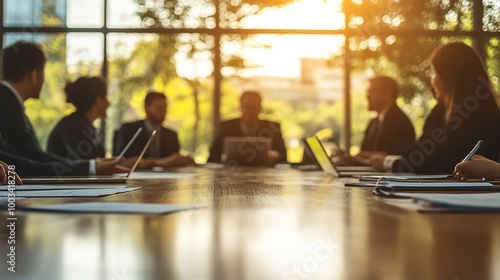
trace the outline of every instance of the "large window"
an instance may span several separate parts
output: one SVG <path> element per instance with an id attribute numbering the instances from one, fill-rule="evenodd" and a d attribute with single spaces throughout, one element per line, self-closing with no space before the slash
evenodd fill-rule
<path id="1" fill-rule="evenodd" d="M 398 103 L 411 118 L 420 135 L 424 118 L 434 104 L 429 89 L 428 56 L 438 44 L 450 41 L 462 41 L 475 47 L 484 58 L 496 91 L 500 89 L 499 81 L 500 25 L 497 1 L 485 0 L 380 1 L 376 0 L 290 0 L 256 1 L 210 0 L 178 1 L 126 0 L 4 0 L 0 39 L 4 47 L 18 40 L 32 40 L 42 43 L 48 55 L 45 85 L 40 99 L 27 102 L 27 112 L 43 145 L 52 128 L 59 119 L 73 110 L 65 101 L 63 89 L 65 82 L 83 75 L 104 75 L 108 80 L 111 106 L 105 123 L 107 150 L 111 151 L 113 131 L 122 123 L 144 118 L 143 100 L 148 89 L 164 92 L 170 102 L 165 125 L 178 131 L 183 150 L 194 155 L 197 162 L 205 162 L 213 133 L 221 121 L 239 116 L 239 95 L 246 89 L 260 90 L 264 98 L 262 117 L 281 122 L 290 162 L 300 161 L 302 156 L 301 138 L 316 134 L 326 141 L 334 141 L 355 153 L 359 148 L 367 122 L 374 115 L 367 111 L 366 96 L 367 80 L 374 75 L 383 74 L 395 77 L 401 84 L 402 94 Z"/>

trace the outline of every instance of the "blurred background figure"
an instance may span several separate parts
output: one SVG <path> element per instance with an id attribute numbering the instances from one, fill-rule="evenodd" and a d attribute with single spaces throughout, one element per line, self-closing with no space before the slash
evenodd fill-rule
<path id="1" fill-rule="evenodd" d="M 370 85 L 367 91 L 368 110 L 377 112 L 377 116 L 370 121 L 365 131 L 361 147 L 361 152 L 353 158 L 349 156 L 344 157 L 347 164 L 358 164 L 364 159 L 375 153 L 390 154 L 399 154 L 406 148 L 413 144 L 415 137 L 415 133 L 414 128 L 411 122 L 404 112 L 397 106 L 396 101 L 399 95 L 399 86 L 396 80 L 387 76 L 376 76 L 369 81 Z"/>
<path id="2" fill-rule="evenodd" d="M 286 162 L 287 158 L 287 153 L 284 142 L 279 123 L 260 119 L 259 115 L 261 112 L 261 98 L 260 93 L 253 91 L 245 91 L 241 96 L 240 101 L 241 117 L 223 122 L 221 123 L 220 130 L 216 134 L 215 138 L 211 146 L 208 162 L 222 162 L 221 156 L 224 150 L 224 138 L 231 137 L 248 137 L 269 138 L 271 141 L 271 149 L 268 153 L 267 157 L 267 165 L 273 165 L 279 162 Z"/>
<path id="3" fill-rule="evenodd" d="M 144 107 L 146 115 L 146 119 L 124 124 L 119 130 L 115 132 L 114 140 L 113 155 L 119 155 L 121 152 L 139 128 L 143 128 L 136 140 L 132 144 L 125 154 L 126 157 L 134 157 L 138 156 L 147 141 L 149 136 L 153 130 L 157 130 L 156 136 L 145 154 L 146 159 L 145 162 L 149 162 L 149 166 L 174 167 L 194 164 L 194 160 L 189 156 L 179 155 L 180 147 L 177 132 L 162 126 L 166 117 L 168 105 L 166 96 L 162 93 L 152 91 L 145 96 Z M 148 166 L 148 164 L 140 166 L 144 168 Z"/>
<path id="4" fill-rule="evenodd" d="M 66 101 L 73 104 L 77 108 L 75 112 L 61 119 L 52 131 L 49 137 L 47 147 L 47 151 L 64 157 L 71 156 L 76 156 L 82 159 L 90 159 L 100 157 L 105 157 L 105 152 L 102 131 L 94 127 L 93 122 L 98 119 L 106 117 L 106 110 L 110 104 L 107 97 L 107 85 L 103 78 L 97 77 L 80 77 L 76 81 L 67 83 L 64 89 L 67 97 Z"/>

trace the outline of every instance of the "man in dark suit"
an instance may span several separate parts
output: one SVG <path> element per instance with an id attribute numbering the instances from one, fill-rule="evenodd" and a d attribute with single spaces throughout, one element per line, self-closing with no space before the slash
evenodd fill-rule
<path id="1" fill-rule="evenodd" d="M 386 76 L 378 76 L 371 79 L 367 93 L 368 105 L 368 110 L 377 112 L 377 116 L 370 121 L 365 131 L 364 137 L 361 147 L 361 153 L 354 158 L 362 159 L 369 157 L 375 153 L 394 154 L 400 154 L 407 148 L 412 145 L 415 140 L 415 135 L 414 128 L 411 122 L 408 118 L 396 104 L 396 100 L 399 94 L 399 85 L 393 78 Z M 347 161 L 351 164 L 357 162 L 347 156 Z"/>
<path id="2" fill-rule="evenodd" d="M 261 111 L 261 97 L 259 93 L 254 91 L 245 91 L 240 98 L 241 117 L 223 122 L 214 140 L 210 149 L 210 155 L 207 162 L 222 162 L 221 156 L 224 149 L 223 145 L 225 137 L 242 137 L 247 136 L 271 138 L 271 150 L 268 154 L 267 165 L 273 165 L 279 162 L 286 162 L 287 158 L 287 153 L 279 123 L 259 119 L 259 115 Z"/>
<path id="3" fill-rule="evenodd" d="M 139 135 L 124 155 L 130 157 L 138 156 L 148 139 L 150 134 L 154 130 L 158 130 L 156 135 L 145 155 L 151 164 L 152 165 L 166 167 L 183 166 L 195 163 L 190 156 L 183 156 L 179 154 L 180 147 L 177 134 L 175 131 L 162 126 L 167 112 L 167 99 L 164 94 L 156 92 L 149 92 L 146 96 L 144 106 L 146 114 L 146 119 L 124 124 L 119 130 L 115 132 L 113 154 L 116 155 L 120 154 L 124 148 L 139 128 L 143 128 Z"/>
<path id="4" fill-rule="evenodd" d="M 38 172 L 36 165 L 24 164 L 24 170 L 15 170 L 20 174 L 34 174 L 55 176 L 99 174 L 107 174 L 121 171 L 115 166 L 117 162 L 113 159 L 82 160 L 77 156 L 65 158 L 46 153 L 42 150 L 32 126 L 24 111 L 24 101 L 31 98 L 38 99 L 44 80 L 44 68 L 46 61 L 45 54 L 38 44 L 26 42 L 18 42 L 3 49 L 2 71 L 4 80 L 0 84 L 0 139 L 2 143 L 0 150 L 8 146 L 7 153 L 33 162 L 49 164 L 54 172 Z"/>
<path id="5" fill-rule="evenodd" d="M 362 151 L 381 151 L 390 154 L 397 154 L 412 144 L 415 139 L 415 135 L 414 128 L 411 122 L 408 118 L 396 104 L 396 100 L 399 94 L 399 86 L 395 80 L 387 76 L 378 76 L 370 80 L 370 86 L 368 90 L 368 97 L 369 110 L 377 111 L 377 117 L 371 120 L 365 132 L 365 136 L 361 148 Z"/>

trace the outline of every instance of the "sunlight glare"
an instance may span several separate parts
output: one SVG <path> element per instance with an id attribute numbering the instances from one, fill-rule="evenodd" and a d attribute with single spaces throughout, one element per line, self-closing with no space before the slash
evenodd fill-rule
<path id="1" fill-rule="evenodd" d="M 267 28 L 290 29 L 340 29 L 344 27 L 344 15 L 341 9 L 341 0 L 301 0 L 281 8 L 268 8 L 264 10 L 259 14 L 244 20 L 241 25 L 244 28 Z"/>

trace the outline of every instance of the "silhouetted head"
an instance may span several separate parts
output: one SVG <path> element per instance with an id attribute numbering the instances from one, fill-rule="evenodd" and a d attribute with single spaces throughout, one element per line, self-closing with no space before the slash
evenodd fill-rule
<path id="1" fill-rule="evenodd" d="M 399 94 L 399 86 L 397 82 L 393 78 L 386 76 L 377 76 L 369 80 L 370 85 L 367 91 L 368 107 L 369 110 L 377 111 L 379 113 L 389 106 L 395 103 L 397 98 Z"/>
<path id="2" fill-rule="evenodd" d="M 259 93 L 255 91 L 245 91 L 241 96 L 240 101 L 240 105 L 242 116 L 242 122 L 248 126 L 252 126 L 258 121 L 258 117 L 261 111 L 261 97 Z"/>
<path id="3" fill-rule="evenodd" d="M 109 106 L 109 102 L 107 98 L 107 83 L 102 77 L 81 77 L 73 82 L 67 82 L 64 88 L 67 98 L 66 97 L 67 102 L 72 103 L 76 108 L 77 112 L 86 113 L 94 109 L 97 117 L 106 117 L 106 110 Z"/>
<path id="4" fill-rule="evenodd" d="M 492 92 L 491 83 L 482 60 L 476 51 L 472 48 L 461 42 L 456 42 L 442 45 L 435 49 L 430 58 L 432 74 L 431 75 L 431 85 L 435 92 L 435 96 L 438 101 L 444 104 L 449 115 L 453 109 L 453 105 L 463 104 L 465 99 L 469 96 L 474 95 L 479 88 L 483 86 L 483 91 L 489 91 L 489 95 L 487 98 L 494 102 Z"/>
<path id="5" fill-rule="evenodd" d="M 25 90 L 25 99 L 32 98 L 39 98 L 44 80 L 44 68 L 46 61 L 46 56 L 39 44 L 31 42 L 20 41 L 3 49 L 2 70 L 3 79 L 10 83 L 22 83 Z"/>
<path id="6" fill-rule="evenodd" d="M 161 93 L 152 91 L 146 95 L 144 104 L 146 115 L 147 120 L 152 124 L 156 126 L 161 125 L 164 121 L 166 116 L 167 110 L 167 99 L 165 95 Z"/>

